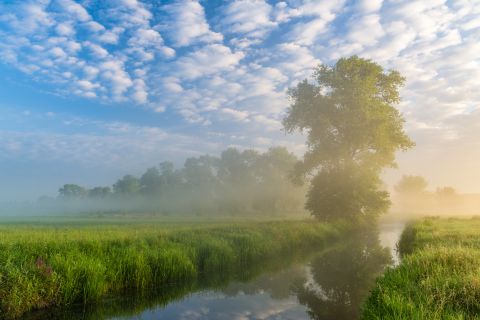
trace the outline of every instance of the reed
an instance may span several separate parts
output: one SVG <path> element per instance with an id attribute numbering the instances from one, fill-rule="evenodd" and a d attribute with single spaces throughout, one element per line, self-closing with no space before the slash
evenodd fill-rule
<path id="1" fill-rule="evenodd" d="M 277 221 L 273 222 L 258 222 L 207 224 L 164 224 L 160 223 L 136 224 L 27 225 L 0 225 L 0 318 L 16 318 L 28 311 L 54 306 L 66 306 L 79 303 L 92 304 L 99 302 L 105 296 L 130 291 L 158 290 L 163 285 L 186 283 L 195 280 L 203 274 L 217 273 L 222 274 L 237 272 L 246 266 L 264 263 L 269 260 L 301 250 L 320 248 L 339 238 L 348 224 L 323 224 L 310 221 Z"/>
<path id="2" fill-rule="evenodd" d="M 476 219 L 434 219 L 430 218 L 415 223 L 407 227 L 399 244 L 399 248 L 403 258 L 400 266 L 387 270 L 385 274 L 377 280 L 376 286 L 363 307 L 363 319 L 480 319 L 480 221 Z"/>

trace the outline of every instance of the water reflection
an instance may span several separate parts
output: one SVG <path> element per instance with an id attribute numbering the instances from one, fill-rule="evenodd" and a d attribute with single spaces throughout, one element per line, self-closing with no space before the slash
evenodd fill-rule
<path id="1" fill-rule="evenodd" d="M 241 272 L 205 276 L 192 283 L 161 288 L 156 293 L 129 295 L 121 299 L 106 299 L 100 304 L 86 308 L 72 308 L 68 310 L 50 310 L 30 314 L 26 319 L 221 319 L 358 319 L 360 307 L 376 278 L 392 260 L 391 251 L 380 242 L 378 229 L 369 229 L 356 232 L 343 241 L 320 252 L 312 253 L 300 253 L 287 257 L 281 257 L 276 261 L 266 264 L 253 266 Z M 391 226 L 384 232 L 392 232 Z M 404 226 L 398 226 L 399 231 Z"/>
<path id="2" fill-rule="evenodd" d="M 392 263 L 392 256 L 389 248 L 381 246 L 377 229 L 354 233 L 350 239 L 313 259 L 310 264 L 306 277 L 297 281 L 292 287 L 292 291 L 297 297 L 300 304 L 307 306 L 311 319 L 355 319 L 359 318 L 360 307 L 366 297 L 376 277 L 381 274 L 385 267 Z"/>

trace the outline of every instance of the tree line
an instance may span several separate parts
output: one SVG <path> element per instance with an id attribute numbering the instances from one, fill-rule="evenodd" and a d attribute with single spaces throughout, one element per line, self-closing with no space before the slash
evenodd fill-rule
<path id="1" fill-rule="evenodd" d="M 252 149 L 241 151 L 235 148 L 226 149 L 218 156 L 205 155 L 188 158 L 182 168 L 176 168 L 172 162 L 167 161 L 148 169 L 138 177 L 128 174 L 119 179 L 111 186 L 97 186 L 90 189 L 76 184 L 66 184 L 59 188 L 57 201 L 76 203 L 80 202 L 122 204 L 119 208 L 128 208 L 132 210 L 144 210 L 168 214 L 172 213 L 209 214 L 223 213 L 228 214 L 252 214 L 256 213 L 271 214 L 303 212 L 305 192 L 304 187 L 294 183 L 291 178 L 292 171 L 299 159 L 284 147 L 273 147 L 263 153 Z M 125 202 L 131 203 L 125 207 Z"/>

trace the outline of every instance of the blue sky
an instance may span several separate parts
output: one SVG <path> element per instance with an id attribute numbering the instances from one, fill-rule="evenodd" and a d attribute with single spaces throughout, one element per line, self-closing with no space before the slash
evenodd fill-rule
<path id="1" fill-rule="evenodd" d="M 139 174 L 146 168 L 169 158 L 180 165 L 186 157 L 204 153 L 217 154 L 226 147 L 265 149 L 273 145 L 284 145 L 301 156 L 304 149 L 302 136 L 285 136 L 281 129 L 281 120 L 288 104 L 285 90 L 311 74 L 312 68 L 321 63 L 333 64 L 339 57 L 356 54 L 376 61 L 386 68 L 395 68 L 407 77 L 407 84 L 402 91 L 403 101 L 399 107 L 407 119 L 407 131 L 417 142 L 417 149 L 399 156 L 400 170 L 385 173 L 387 182 L 393 182 L 403 173 L 424 175 L 434 185 L 453 185 L 462 191 L 478 192 L 480 149 L 480 89 L 480 6 L 476 0 L 440 0 L 418 1 L 380 0 L 350 1 L 333 0 L 251 1 L 215 1 L 57 0 L 13 1 L 3 0 L 0 4 L 0 160 L 0 201 L 34 199 L 41 194 L 54 195 L 61 184 L 71 182 L 88 186 L 109 185 L 125 173 Z"/>

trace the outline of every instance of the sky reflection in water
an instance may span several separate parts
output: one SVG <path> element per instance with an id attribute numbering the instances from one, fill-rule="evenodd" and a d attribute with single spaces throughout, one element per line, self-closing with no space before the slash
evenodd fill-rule
<path id="1" fill-rule="evenodd" d="M 32 314 L 26 319 L 130 319 L 229 319 L 236 320 L 259 319 L 327 319 L 350 320 L 359 318 L 360 306 L 368 294 L 376 277 L 382 273 L 385 267 L 395 262 L 393 248 L 403 228 L 402 224 L 381 225 L 380 231 L 374 230 L 352 233 L 349 238 L 317 253 L 278 261 L 273 265 L 257 266 L 245 271 L 245 275 L 211 275 L 194 283 L 163 288 L 154 294 L 110 299 L 99 305 L 73 310 L 48 310 Z"/>
<path id="2" fill-rule="evenodd" d="M 152 308 L 134 317 L 119 317 L 114 319 L 233 319 L 238 320 L 259 319 L 355 319 L 359 317 L 360 305 L 366 297 L 375 279 L 384 269 L 388 265 L 392 264 L 392 250 L 401 232 L 402 225 L 385 225 L 380 232 L 374 231 L 355 234 L 350 238 L 300 263 L 296 263 L 277 272 L 268 272 L 246 282 L 232 282 L 222 289 L 205 291 L 194 293 L 182 300 L 169 304 L 165 307 Z"/>

